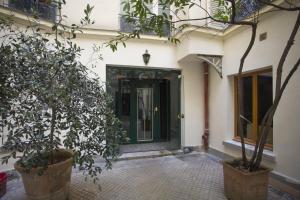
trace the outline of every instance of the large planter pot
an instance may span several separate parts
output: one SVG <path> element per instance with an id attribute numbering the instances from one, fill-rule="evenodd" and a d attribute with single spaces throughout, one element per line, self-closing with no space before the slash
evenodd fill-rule
<path id="1" fill-rule="evenodd" d="M 245 172 L 233 167 L 229 162 L 225 161 L 227 162 L 223 162 L 224 184 L 225 194 L 228 199 L 233 200 L 266 200 L 268 192 L 268 185 L 269 175 L 270 169 L 263 167 L 259 171 L 253 172 Z"/>
<path id="2" fill-rule="evenodd" d="M 0 200 L 1 198 L 1 197 L 5 195 L 6 191 L 7 181 L 7 174 L 4 172 L 0 172 Z"/>
<path id="3" fill-rule="evenodd" d="M 47 169 L 43 171 L 42 175 L 39 173 L 42 168 L 33 168 L 28 172 L 16 162 L 14 166 L 15 168 L 21 175 L 27 197 L 31 200 L 65 200 L 68 198 L 69 192 L 73 160 L 73 155 L 71 152 L 64 150 L 59 150 L 54 153 L 54 158 L 62 161 L 52 165 L 49 165 Z"/>

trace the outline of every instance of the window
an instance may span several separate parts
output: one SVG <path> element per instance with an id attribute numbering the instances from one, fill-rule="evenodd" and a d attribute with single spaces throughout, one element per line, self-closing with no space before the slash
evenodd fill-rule
<path id="1" fill-rule="evenodd" d="M 223 6 L 219 6 L 219 1 L 217 0 L 211 0 L 208 4 L 208 10 L 211 16 L 215 17 L 219 11 L 224 10 L 224 7 Z M 210 20 L 208 24 L 208 26 L 216 29 L 221 29 L 221 30 L 226 28 L 227 26 L 226 24 L 213 21 L 214 20 Z"/>
<path id="2" fill-rule="evenodd" d="M 127 21 L 125 16 L 124 15 L 123 4 L 125 1 L 126 0 L 121 0 L 120 27 L 120 31 L 125 32 L 129 32 L 129 33 L 140 29 L 139 25 L 140 27 L 139 21 L 129 22 Z M 148 10 L 149 9 L 153 14 L 157 15 L 161 15 L 163 13 L 169 15 L 169 9 L 163 9 L 163 7 L 160 3 L 159 4 L 160 0 L 153 0 L 152 4 L 151 2 L 147 3 Z M 170 27 L 168 24 L 164 24 L 162 28 L 162 35 L 165 36 L 169 36 L 170 34 Z M 150 30 L 151 31 L 144 31 L 141 33 L 145 34 L 150 35 L 155 35 L 154 31 Z"/>
<path id="3" fill-rule="evenodd" d="M 242 130 L 244 134 L 246 142 L 250 143 L 254 143 L 259 137 L 259 129 L 266 124 L 262 124 L 262 120 L 267 111 L 272 104 L 273 98 L 272 72 L 272 69 L 242 75 L 241 80 L 241 84 L 239 93 L 240 97 L 240 114 Z M 238 109 L 236 103 L 238 98 L 237 93 L 237 77 L 235 77 L 235 139 L 239 139 L 240 134 L 238 127 Z M 267 139 L 267 147 L 272 147 L 273 143 L 273 130 L 271 129 Z"/>
<path id="4" fill-rule="evenodd" d="M 262 8 L 263 4 L 258 3 L 257 1 L 249 0 L 237 0 L 236 3 L 236 15 L 235 20 L 237 21 L 241 21 L 252 15 L 252 14 L 256 12 L 260 9 Z M 208 4 L 209 8 L 208 10 L 209 10 L 211 16 L 215 16 L 217 13 L 221 11 L 221 12 L 225 11 L 225 10 L 224 6 L 220 5 L 218 0 L 210 0 L 210 3 Z M 221 29 L 227 28 L 228 25 L 221 23 L 215 22 L 211 20 L 209 24 L 208 23 L 209 26 L 214 28 Z M 267 2 L 271 2 L 273 0 L 266 0 Z M 228 2 L 227 2 L 230 8 L 231 4 Z"/>
<path id="5" fill-rule="evenodd" d="M 241 21 L 250 16 L 254 13 L 261 9 L 263 4 L 260 4 L 259 2 L 251 0 L 240 0 L 238 1 L 237 1 L 236 5 L 237 9 L 238 7 L 235 20 L 237 21 Z M 267 0 L 267 2 L 271 2 L 271 0 Z"/>
<path id="6" fill-rule="evenodd" d="M 56 4 L 48 0 L 38 0 L 40 1 L 32 0 L 0 0 L 0 5 L 6 7 L 10 8 L 10 9 L 32 15 L 36 15 L 42 19 L 52 21 L 50 22 L 54 22 L 56 19 Z"/>

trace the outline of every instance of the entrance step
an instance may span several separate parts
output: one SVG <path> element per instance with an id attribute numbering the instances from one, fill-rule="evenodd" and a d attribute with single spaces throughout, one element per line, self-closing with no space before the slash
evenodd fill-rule
<path id="1" fill-rule="evenodd" d="M 168 150 L 150 151 L 139 152 L 125 153 L 121 154 L 117 159 L 118 160 L 128 160 L 135 159 L 150 158 L 166 156 L 175 155 L 180 155 L 185 153 L 180 149 L 178 150 L 174 150 L 170 151 Z"/>
<path id="2" fill-rule="evenodd" d="M 167 150 L 171 151 L 176 150 L 180 148 L 179 141 L 176 139 L 171 139 L 171 141 L 165 142 L 158 142 L 148 143 L 134 144 L 130 144 L 120 145 L 120 152 L 121 154 L 128 153 L 141 152 L 158 151 Z"/>

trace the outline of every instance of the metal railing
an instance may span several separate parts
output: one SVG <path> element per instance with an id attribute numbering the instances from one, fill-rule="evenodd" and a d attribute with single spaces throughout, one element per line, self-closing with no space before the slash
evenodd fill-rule
<path id="1" fill-rule="evenodd" d="M 0 0 L 1 6 L 2 6 L 10 9 L 14 11 L 17 11 L 34 16 L 36 16 L 39 18 L 53 22 L 56 21 L 56 5 L 51 3 L 47 3 L 47 1 L 31 0 L 2 0 L 1 2 Z"/>
<path id="2" fill-rule="evenodd" d="M 240 0 L 237 4 L 237 12 L 235 20 L 238 21 L 240 21 L 248 17 L 260 9 L 265 5 L 255 0 Z M 268 0 L 266 1 L 270 2 L 273 0 Z"/>

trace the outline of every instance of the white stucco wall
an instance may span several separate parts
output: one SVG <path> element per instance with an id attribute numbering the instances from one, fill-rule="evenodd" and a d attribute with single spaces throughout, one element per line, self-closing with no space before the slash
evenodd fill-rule
<path id="1" fill-rule="evenodd" d="M 189 19 L 195 19 L 204 18 L 208 16 L 206 12 L 202 10 L 202 11 L 199 12 L 199 6 L 195 5 L 189 9 L 188 14 Z M 190 22 L 192 25 L 199 26 L 199 27 L 207 24 L 208 22 L 208 20 L 198 20 L 196 21 L 192 21 Z M 194 2 L 200 4 L 203 8 L 209 11 L 209 0 L 201 0 L 203 1 Z"/>
<path id="2" fill-rule="evenodd" d="M 224 147 L 222 142 L 228 139 L 232 139 L 234 135 L 234 125 L 233 82 L 231 75 L 238 73 L 239 59 L 246 48 L 252 31 L 248 28 L 243 28 L 228 35 L 224 41 L 224 49 L 223 68 L 224 78 L 221 80 L 211 69 L 210 78 L 210 128 L 211 132 L 210 139 L 210 146 L 218 150 L 235 156 L 239 155 L 239 152 L 228 147 Z M 276 158 L 275 162 L 267 164 L 273 168 L 275 172 L 279 173 L 296 180 L 300 182 L 300 157 L 298 156 L 300 149 L 299 145 L 300 137 L 299 131 L 300 131 L 299 121 L 300 117 L 300 105 L 298 101 L 300 97 L 299 82 L 300 84 L 300 71 L 298 70 L 294 75 L 289 84 L 283 96 L 274 119 L 274 128 L 273 135 L 274 141 L 273 148 L 273 152 Z M 249 71 L 261 69 L 268 66 L 273 66 L 273 79 L 275 82 L 276 74 L 276 65 L 278 64 L 281 54 L 289 36 L 296 18 L 296 13 L 281 12 L 283 13 L 269 16 L 261 20 L 258 29 L 258 33 L 257 40 L 251 52 L 245 62 L 245 71 Z M 298 33 L 297 37 L 284 66 L 283 74 L 284 78 L 299 56 L 300 50 L 300 34 Z M 263 41 L 258 41 L 259 34 L 267 31 L 267 39 Z"/>
<path id="3" fill-rule="evenodd" d="M 182 68 L 183 81 L 182 82 L 182 97 L 181 101 L 182 105 L 182 113 L 184 114 L 184 118 L 182 120 L 182 127 L 181 131 L 182 137 L 181 136 L 182 142 L 182 146 L 192 146 L 197 147 L 201 145 L 202 130 L 204 129 L 203 112 L 204 108 L 203 99 L 203 68 L 199 62 L 183 62 L 179 64 Z"/>
<path id="4" fill-rule="evenodd" d="M 223 40 L 222 38 L 218 36 L 205 33 L 194 32 L 190 32 L 183 35 L 180 39 L 181 41 L 176 50 L 176 57 L 179 61 L 183 59 L 187 56 L 191 54 L 197 54 L 216 55 L 223 55 L 224 53 L 223 44 Z"/>
<path id="5" fill-rule="evenodd" d="M 164 41 L 156 40 L 131 40 L 126 43 L 126 49 L 121 44 L 118 48 L 118 51 L 114 52 L 109 48 L 104 44 L 112 38 L 108 37 L 96 36 L 91 37 L 86 35 L 78 36 L 76 41 L 84 50 L 81 58 L 84 63 L 88 63 L 91 59 L 91 55 L 94 53 L 92 48 L 94 44 L 102 45 L 101 53 L 104 60 L 98 61 L 98 62 L 93 70 L 98 73 L 102 80 L 105 81 L 106 79 L 106 65 L 118 65 L 132 67 L 169 68 L 174 68 L 178 69 L 180 67 L 176 62 L 175 56 L 174 52 L 175 50 L 173 45 Z M 146 48 L 151 56 L 149 63 L 146 67 L 143 61 L 142 54 L 144 55 Z"/>
<path id="6" fill-rule="evenodd" d="M 73 24 L 80 24 L 80 20 L 85 16 L 84 13 L 84 7 L 85 9 L 88 3 L 90 6 L 94 6 L 94 8 L 91 14 L 91 19 L 95 20 L 95 24 L 88 26 L 94 29 L 115 30 L 119 30 L 119 16 L 121 8 L 121 1 L 119 0 L 78 0 L 74 1 L 70 0 L 66 0 L 66 4 L 62 8 L 62 14 L 67 16 L 66 20 L 65 18 L 65 23 L 70 25 Z"/>

